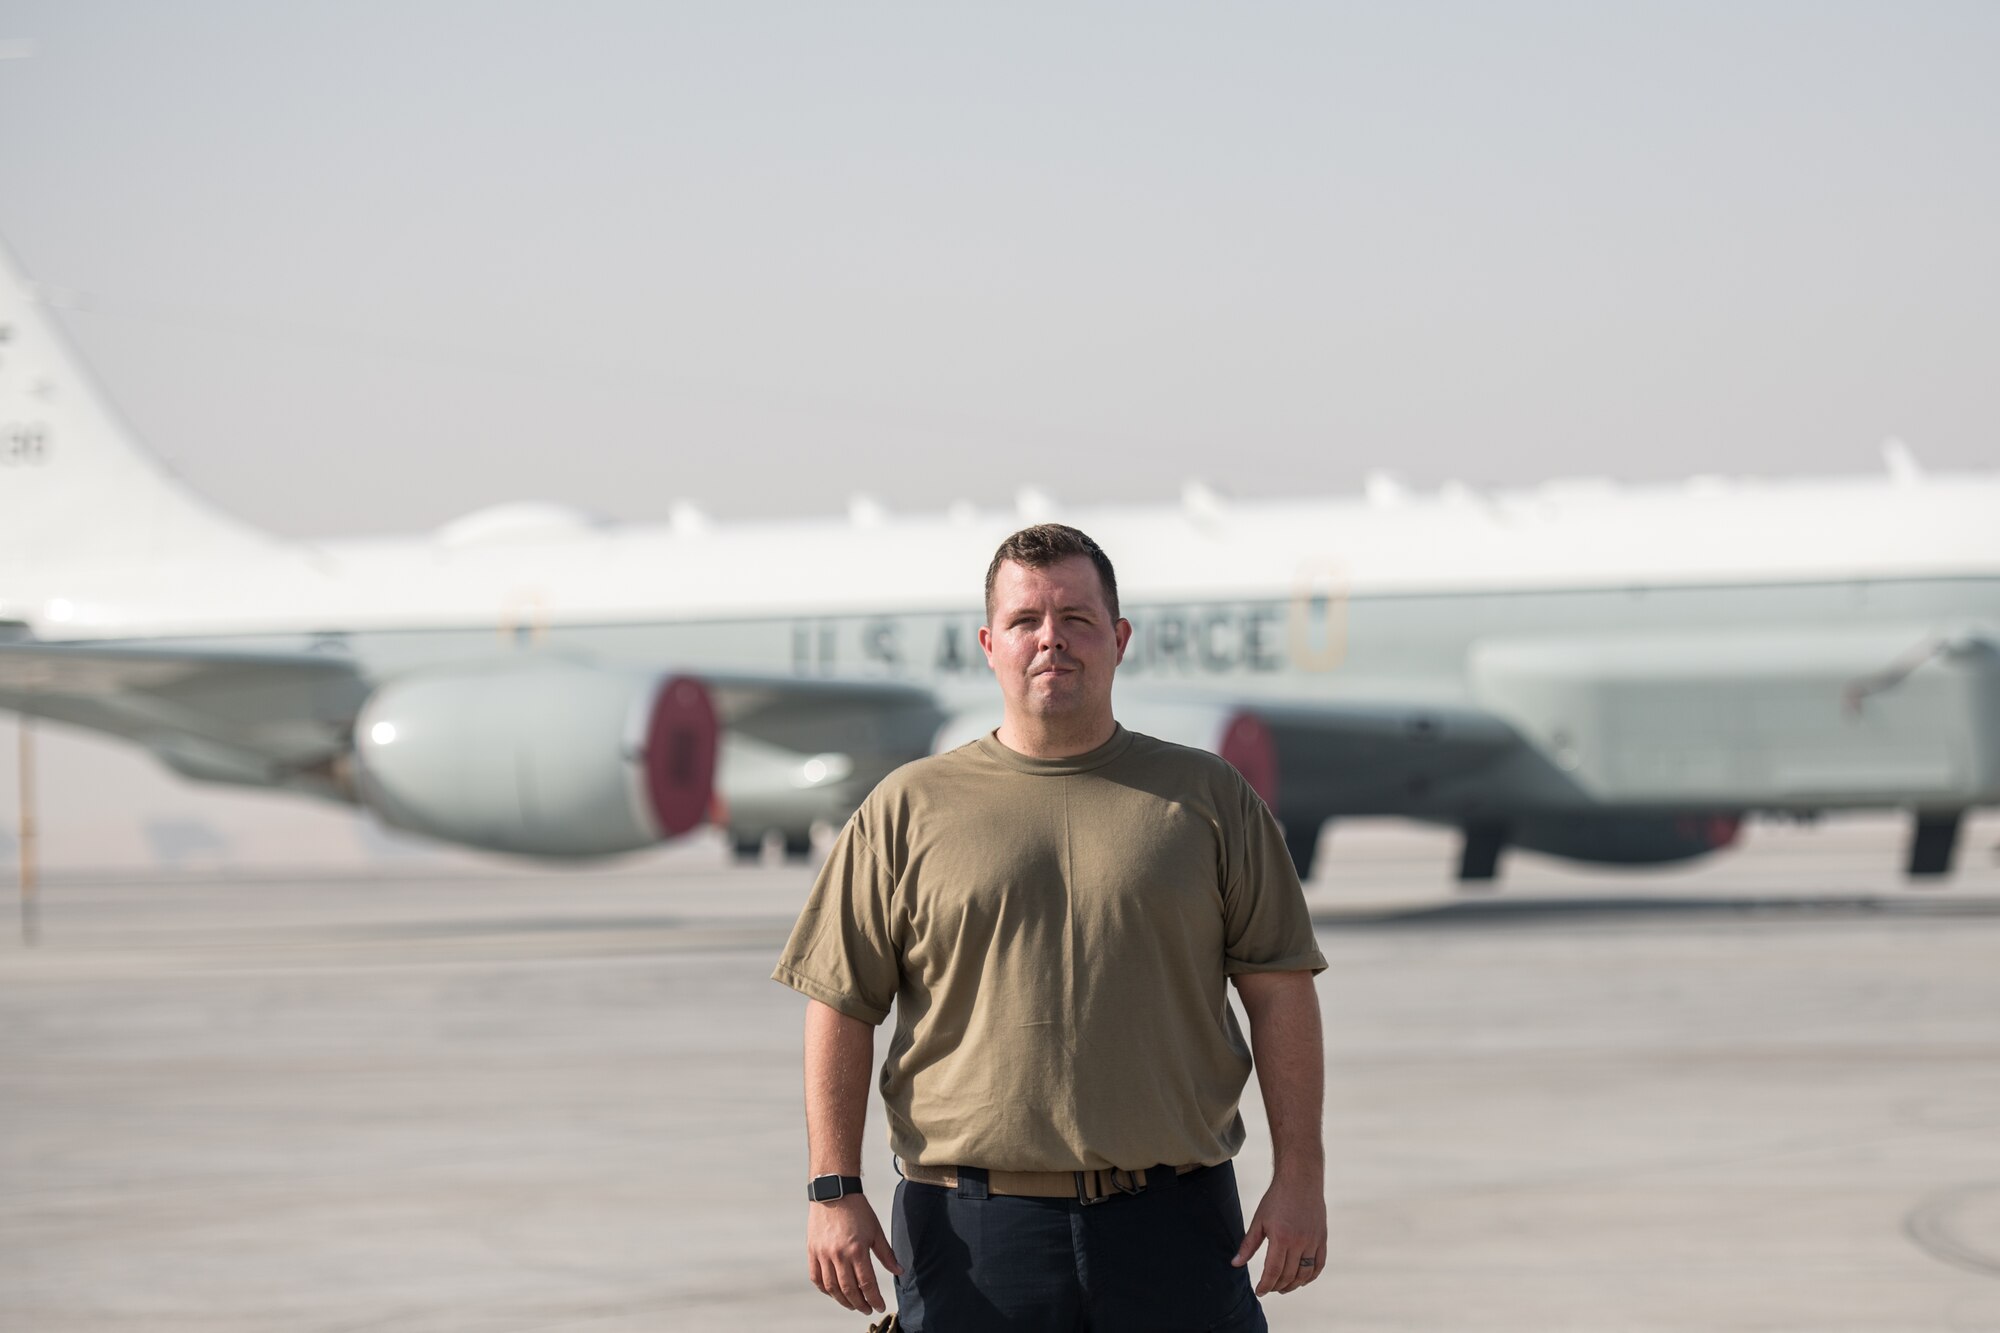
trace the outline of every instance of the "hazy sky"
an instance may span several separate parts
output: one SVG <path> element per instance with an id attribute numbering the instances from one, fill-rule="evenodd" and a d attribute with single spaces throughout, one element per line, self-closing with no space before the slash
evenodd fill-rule
<path id="1" fill-rule="evenodd" d="M 488 502 L 543 497 L 640 520 L 690 498 L 722 516 L 833 511 L 859 490 L 906 508 L 1005 499 L 1029 483 L 1067 500 L 1168 499 L 1191 474 L 1241 495 L 1350 491 L 1371 468 L 1438 482 L 1872 470 L 1882 436 L 1900 433 L 1933 469 L 2000 461 L 2000 3 L 1952 3 L 814 4 L 0 3 L 0 234 L 68 305 L 67 326 L 131 421 L 199 490 L 265 528 L 298 535 L 427 528 Z M 357 818 L 294 801 L 188 788 L 133 751 L 50 730 L 44 745 L 44 848 L 56 866 L 202 856 L 206 828 L 250 859 L 375 854 Z M 12 807 L 12 726 L 0 725 L 0 799 Z"/>
<path id="2" fill-rule="evenodd" d="M 857 489 L 904 508 L 1003 498 L 1032 483 L 1066 499 L 1169 498 L 1190 474 L 1242 495 L 1349 490 L 1373 467 L 1435 482 L 1872 469 L 1881 437 L 1900 433 L 1932 468 L 1992 465 L 2000 418 L 2000 5 L 1989 3 L 804 4 L 96 3 L 0 3 L 0 228 L 42 282 L 76 293 L 67 324 L 130 419 L 202 491 L 258 524 L 296 535 L 426 527 L 494 500 L 549 497 L 626 518 L 656 518 L 683 497 L 724 515 L 836 510 Z"/>

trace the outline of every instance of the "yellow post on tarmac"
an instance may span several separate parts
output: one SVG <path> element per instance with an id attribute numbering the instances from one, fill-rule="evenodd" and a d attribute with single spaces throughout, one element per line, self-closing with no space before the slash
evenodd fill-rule
<path id="1" fill-rule="evenodd" d="M 18 753 L 20 926 L 23 946 L 33 947 L 38 943 L 37 862 L 37 834 L 34 799 L 34 749 L 32 721 L 27 715 L 20 715 L 18 729 Z"/>

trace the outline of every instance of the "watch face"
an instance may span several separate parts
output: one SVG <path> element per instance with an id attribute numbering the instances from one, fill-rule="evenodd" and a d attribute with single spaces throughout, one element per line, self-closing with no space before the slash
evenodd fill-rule
<path id="1" fill-rule="evenodd" d="M 809 1200 L 817 1202 L 827 1202 L 836 1201 L 848 1194 L 858 1194 L 862 1188 L 859 1177 L 846 1177 L 835 1174 L 816 1176 L 809 1183 Z"/>

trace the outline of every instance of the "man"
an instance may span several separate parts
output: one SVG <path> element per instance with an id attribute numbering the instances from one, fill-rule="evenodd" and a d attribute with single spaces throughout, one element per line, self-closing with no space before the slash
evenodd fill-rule
<path id="1" fill-rule="evenodd" d="M 1111 712 L 1112 677 L 1129 639 L 1109 558 L 1077 529 L 1045 523 L 1010 536 L 988 567 L 982 647 L 1004 693 L 1003 725 L 977 742 L 900 768 L 874 790 L 842 831 L 773 976 L 809 996 L 805 1041 L 810 1280 L 846 1308 L 883 1310 L 874 1258 L 894 1275 L 903 1326 L 911 1331 L 1265 1329 L 1258 1297 L 1310 1283 L 1324 1264 L 1321 1035 L 1312 975 L 1324 967 L 1278 825 L 1239 773 L 1219 757 L 1125 731 Z M 899 1021 L 880 1078 L 899 1167 L 891 1247 L 858 1179 L 873 1033 L 893 1004 Z M 1274 1178 L 1245 1231 L 1230 1162 L 1245 1137 L 1236 1105 L 1252 1064 L 1226 998 L 1233 978 L 1247 1014 L 1276 1155 Z M 1247 1264 L 1269 1243 L 1254 1294 Z"/>

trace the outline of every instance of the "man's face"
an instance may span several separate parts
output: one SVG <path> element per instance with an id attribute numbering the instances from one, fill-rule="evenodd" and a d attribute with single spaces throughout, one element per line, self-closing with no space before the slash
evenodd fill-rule
<path id="1" fill-rule="evenodd" d="M 1078 555 L 1040 569 L 1004 562 L 995 579 L 989 625 L 980 629 L 980 643 L 1000 683 L 1010 716 L 1056 723 L 1089 718 L 1100 709 L 1108 718 L 1114 669 L 1121 660 L 1132 629 L 1128 621 L 1111 617 L 1098 572 L 1089 557 Z"/>

